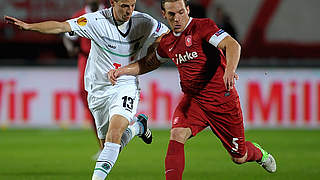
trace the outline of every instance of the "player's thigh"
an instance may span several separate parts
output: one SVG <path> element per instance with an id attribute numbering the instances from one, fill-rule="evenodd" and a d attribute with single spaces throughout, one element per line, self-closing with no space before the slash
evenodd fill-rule
<path id="1" fill-rule="evenodd" d="M 113 95 L 110 107 L 109 106 L 110 118 L 116 115 L 119 115 L 127 119 L 129 124 L 130 123 L 134 120 L 135 113 L 136 115 L 139 100 L 140 96 L 140 90 L 134 85 L 129 85 L 123 85 L 116 87 L 116 93 Z"/>
<path id="2" fill-rule="evenodd" d="M 120 119 L 116 116 L 120 116 L 125 119 L 124 123 L 129 123 L 133 120 L 135 115 L 137 111 L 137 106 L 139 101 L 140 91 L 135 85 L 123 85 L 121 86 L 115 86 L 108 89 L 110 93 L 104 97 L 95 97 L 91 95 L 88 95 L 89 108 L 93 115 L 95 120 L 98 135 L 99 139 L 106 139 L 106 135 L 108 131 L 109 127 L 110 119 L 115 116 L 115 120 Z M 120 121 L 123 119 L 121 117 Z"/>
<path id="3" fill-rule="evenodd" d="M 173 116 L 172 124 L 171 137 L 175 139 L 179 138 L 183 140 L 185 136 L 189 136 L 185 138 L 191 138 L 189 137 L 194 136 L 208 126 L 205 120 L 204 119 L 204 112 L 201 108 L 199 104 L 191 97 L 185 95 L 181 100 L 176 109 Z M 189 130 L 185 129 L 190 129 L 190 132 Z"/>
<path id="4" fill-rule="evenodd" d="M 211 129 L 218 137 L 227 151 L 228 151 L 231 156 L 235 158 L 240 158 L 244 156 L 246 152 L 244 131 L 243 120 L 242 114 L 240 106 L 239 101 L 230 101 L 218 107 L 225 110 L 222 112 L 209 112 L 207 113 Z"/>

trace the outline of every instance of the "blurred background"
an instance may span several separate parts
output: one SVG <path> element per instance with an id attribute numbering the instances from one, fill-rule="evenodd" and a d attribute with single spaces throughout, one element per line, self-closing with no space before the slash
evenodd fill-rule
<path id="1" fill-rule="evenodd" d="M 191 17 L 210 17 L 222 28 L 239 41 L 242 47 L 242 56 L 238 71 L 240 78 L 237 84 L 242 105 L 246 127 L 299 127 L 318 128 L 320 124 L 320 82 L 319 78 L 320 56 L 320 29 L 318 8 L 320 4 L 318 0 L 309 0 L 305 2 L 297 0 L 259 0 L 255 1 L 245 0 L 240 1 L 222 0 L 191 0 Z M 49 127 L 60 126 L 75 127 L 88 126 L 88 122 L 79 97 L 77 62 L 78 56 L 67 51 L 63 42 L 63 35 L 43 35 L 33 32 L 20 31 L 0 20 L 0 127 L 26 126 L 31 127 L 45 126 Z M 168 63 L 157 71 L 141 76 L 142 96 L 139 112 L 144 112 L 152 117 L 151 126 L 168 128 L 173 110 L 181 95 L 176 70 L 173 63 Z M 77 12 L 85 7 L 85 1 L 77 0 L 0 0 L 0 15 L 10 15 L 28 22 L 36 22 L 46 20 L 56 20 L 63 21 L 75 16 Z M 139 0 L 136 9 L 150 14 L 160 21 L 165 22 L 161 15 L 159 2 L 155 0 Z M 108 1 L 101 1 L 106 7 L 110 6 Z"/>
<path id="2" fill-rule="evenodd" d="M 314 0 L 191 0 L 191 17 L 210 17 L 223 29 L 239 41 L 242 47 L 242 55 L 237 73 L 240 77 L 236 84 L 242 107 L 246 130 L 246 138 L 260 143 L 275 156 L 280 167 L 276 174 L 267 174 L 253 162 L 240 167 L 233 164 L 219 142 L 209 130 L 188 141 L 186 148 L 188 163 L 185 170 L 184 180 L 209 179 L 213 176 L 218 179 L 319 179 L 320 172 L 317 164 L 320 160 L 319 144 L 320 112 L 320 33 L 319 13 L 320 1 Z M 85 39 L 68 39 L 63 35 L 43 35 L 33 32 L 21 31 L 1 20 L 0 27 L 0 179 L 8 180 L 17 179 L 37 179 L 41 180 L 52 179 L 90 179 L 95 161 L 90 161 L 92 155 L 98 151 L 98 145 L 91 127 L 90 115 L 83 102 L 79 69 L 83 68 L 89 48 L 80 48 L 83 44 L 87 43 Z M 109 175 L 115 179 L 130 179 L 137 180 L 164 179 L 164 160 L 172 114 L 181 96 L 177 70 L 173 63 L 169 62 L 156 71 L 140 76 L 141 96 L 138 113 L 144 113 L 150 116 L 149 124 L 154 134 L 154 142 L 152 146 L 145 146 L 136 138 L 128 146 L 129 151 L 121 154 L 118 167 Z M 51 20 L 64 21 L 90 10 L 84 0 L 0 0 L 0 14 L 12 16 L 28 22 Z M 136 9 L 150 14 L 160 21 L 165 22 L 161 15 L 159 0 L 137 0 Z M 100 6 L 94 5 L 96 9 L 110 6 L 109 1 L 102 0 Z M 149 158 L 141 163 L 140 156 Z M 146 170 L 139 167 L 148 167 Z"/>

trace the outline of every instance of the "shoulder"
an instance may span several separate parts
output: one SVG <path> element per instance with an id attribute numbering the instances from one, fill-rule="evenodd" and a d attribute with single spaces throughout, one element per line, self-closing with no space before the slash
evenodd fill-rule
<path id="1" fill-rule="evenodd" d="M 162 39 L 166 40 L 172 38 L 174 36 L 171 30 L 170 32 L 164 35 L 163 35 Z"/>
<path id="2" fill-rule="evenodd" d="M 162 36 L 161 41 L 160 39 L 160 44 L 165 45 L 163 46 L 167 46 L 167 44 L 170 44 L 173 39 L 174 41 L 174 36 L 171 30 L 170 32 Z"/>
<path id="3" fill-rule="evenodd" d="M 104 9 L 105 10 L 100 10 L 95 12 L 89 13 L 86 14 L 81 17 L 85 18 L 87 20 L 88 24 L 95 25 L 99 25 L 100 23 L 99 21 L 107 19 L 113 17 L 109 15 L 108 11 Z"/>
<path id="4" fill-rule="evenodd" d="M 206 25 L 213 24 L 211 23 L 215 24 L 215 23 L 212 19 L 208 18 L 193 18 L 194 21 L 196 25 L 204 26 Z"/>
<path id="5" fill-rule="evenodd" d="M 137 20 L 144 21 L 153 22 L 151 21 L 156 21 L 153 17 L 146 13 L 143 13 L 138 11 L 134 11 L 131 18 Z"/>
<path id="6" fill-rule="evenodd" d="M 107 19 L 113 18 L 112 17 L 112 12 L 110 8 L 106 9 L 103 9 L 96 12 L 97 14 L 98 12 L 99 16 L 103 17 Z"/>

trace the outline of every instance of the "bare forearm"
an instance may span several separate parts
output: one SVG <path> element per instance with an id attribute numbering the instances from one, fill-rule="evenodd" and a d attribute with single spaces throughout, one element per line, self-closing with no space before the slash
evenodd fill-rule
<path id="1" fill-rule="evenodd" d="M 153 53 L 134 63 L 133 63 L 121 68 L 119 68 L 119 75 L 131 75 L 135 76 L 147 73 L 156 69 L 159 67 L 160 67 L 161 63 L 157 60 L 156 55 Z"/>
<path id="2" fill-rule="evenodd" d="M 231 89 L 233 89 L 235 83 L 235 79 L 238 80 L 238 75 L 236 74 L 236 70 L 239 62 L 241 50 L 241 47 L 237 41 L 230 36 L 226 36 L 218 45 L 218 48 L 222 49 L 226 51 L 226 67 L 225 72 L 223 78 L 225 85 L 225 86 L 228 91 Z"/>
<path id="3" fill-rule="evenodd" d="M 147 73 L 156 69 L 160 67 L 161 63 L 158 60 L 154 61 L 147 60 L 145 61 L 139 61 L 139 75 Z"/>
<path id="4" fill-rule="evenodd" d="M 226 54 L 227 64 L 226 69 L 230 70 L 234 72 L 236 71 L 239 62 L 241 51 L 241 46 L 235 41 L 236 42 L 231 44 L 231 43 L 227 45 L 226 50 Z"/>
<path id="5" fill-rule="evenodd" d="M 124 75 L 131 75 L 135 76 L 139 75 L 139 69 L 140 71 L 139 63 L 137 62 L 130 64 L 126 66 L 122 67 L 118 69 L 119 75 L 119 76 Z"/>
<path id="6" fill-rule="evenodd" d="M 70 25 L 66 22 L 49 21 L 45 21 L 45 22 L 36 23 L 28 24 L 26 30 L 34 31 L 46 34 L 58 34 L 72 31 Z"/>

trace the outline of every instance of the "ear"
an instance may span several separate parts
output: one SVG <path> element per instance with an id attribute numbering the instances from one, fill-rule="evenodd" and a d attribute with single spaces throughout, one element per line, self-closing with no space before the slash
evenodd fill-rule
<path id="1" fill-rule="evenodd" d="M 110 0 L 110 4 L 113 8 L 114 6 L 114 2 L 115 4 L 114 0 Z"/>
<path id="2" fill-rule="evenodd" d="M 160 11 L 162 12 L 162 16 L 165 20 L 166 19 L 165 12 L 164 10 Z"/>
<path id="3" fill-rule="evenodd" d="M 186 7 L 187 11 L 188 16 L 190 12 L 190 10 L 189 6 Z"/>

